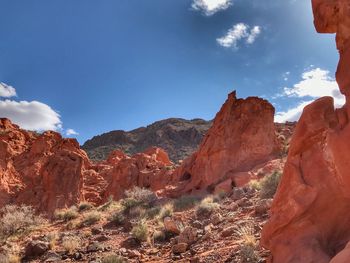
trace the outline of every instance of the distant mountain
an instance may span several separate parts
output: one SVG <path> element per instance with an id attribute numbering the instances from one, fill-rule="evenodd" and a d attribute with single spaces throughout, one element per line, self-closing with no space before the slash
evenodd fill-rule
<path id="1" fill-rule="evenodd" d="M 185 159 L 196 150 L 202 140 L 203 137 L 211 126 L 213 121 L 207 121 L 200 119 L 187 120 L 178 118 L 171 118 L 155 122 L 147 127 L 143 127 L 130 131 L 116 130 L 101 135 L 95 136 L 91 139 L 85 142 L 82 147 L 88 154 L 91 159 L 97 161 L 106 159 L 112 150 L 119 149 L 128 154 L 132 154 L 144 151 L 149 147 L 154 146 L 160 147 L 167 151 L 171 160 L 175 162 Z"/>

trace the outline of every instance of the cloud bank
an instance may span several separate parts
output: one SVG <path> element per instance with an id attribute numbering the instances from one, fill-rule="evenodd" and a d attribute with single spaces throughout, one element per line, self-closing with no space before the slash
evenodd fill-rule
<path id="1" fill-rule="evenodd" d="M 0 83 L 0 97 L 8 98 L 11 97 L 17 96 L 16 91 L 13 87 L 1 82 Z"/>
<path id="2" fill-rule="evenodd" d="M 330 96 L 334 98 L 334 102 L 336 107 L 341 107 L 345 102 L 345 98 L 340 92 L 337 84 L 334 78 L 330 77 L 330 71 L 317 68 L 304 72 L 301 77 L 301 80 L 292 87 L 291 88 L 285 87 L 282 94 L 278 94 L 277 97 L 281 97 L 298 98 L 303 99 L 297 106 L 286 111 L 282 112 L 277 112 L 275 119 L 276 122 L 297 121 L 300 117 L 304 107 L 309 104 L 315 99 L 325 96 Z"/>
<path id="3" fill-rule="evenodd" d="M 192 7 L 195 10 L 202 11 L 206 16 L 210 16 L 218 12 L 219 11 L 227 9 L 228 7 L 232 5 L 232 0 L 193 0 Z"/>
<path id="4" fill-rule="evenodd" d="M 225 36 L 218 38 L 217 39 L 217 43 L 223 47 L 228 48 L 234 47 L 236 50 L 238 47 L 239 42 L 244 41 L 244 39 L 246 44 L 253 44 L 258 36 L 261 34 L 261 27 L 259 26 L 255 26 L 251 28 L 250 27 L 249 25 L 243 23 L 239 23 L 234 25 L 231 29 L 229 29 Z"/>
<path id="5" fill-rule="evenodd" d="M 17 94 L 15 88 L 12 87 L 4 83 L 0 83 L 0 117 L 10 119 L 14 123 L 18 125 L 24 129 L 38 131 L 52 130 L 57 131 L 63 131 L 61 117 L 58 112 L 54 110 L 48 105 L 41 102 L 35 101 L 27 102 L 29 101 L 16 101 L 11 99 L 7 99 L 18 95 Z M 67 129 L 65 132 L 67 136 L 78 135 L 76 131 L 72 129 Z M 1 98 L 6 98 L 5 100 Z"/>

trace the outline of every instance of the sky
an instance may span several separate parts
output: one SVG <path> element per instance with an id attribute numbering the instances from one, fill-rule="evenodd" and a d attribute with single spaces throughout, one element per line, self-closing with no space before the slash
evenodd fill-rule
<path id="1" fill-rule="evenodd" d="M 258 96 L 269 100 L 276 108 L 275 120 L 280 122 L 297 120 L 304 106 L 320 96 L 333 96 L 338 107 L 345 101 L 339 93 L 334 77 L 338 58 L 333 35 L 317 34 L 313 26 L 311 0 L 105 0 L 101 1 L 89 0 L 0 0 L 1 13 L 0 20 L 0 117 L 7 117 L 25 129 L 41 131 L 50 129 L 58 131 L 67 137 L 75 137 L 82 143 L 95 135 L 118 129 L 129 130 L 150 124 L 155 121 L 172 117 L 213 119 L 231 91 L 236 90 L 239 97 Z"/>

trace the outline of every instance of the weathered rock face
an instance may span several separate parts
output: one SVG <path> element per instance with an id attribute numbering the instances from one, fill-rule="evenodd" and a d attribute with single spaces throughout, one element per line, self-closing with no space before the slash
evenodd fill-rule
<path id="1" fill-rule="evenodd" d="M 12 203 L 33 205 L 37 209 L 51 214 L 56 208 L 68 207 L 84 200 L 97 204 L 102 202 L 112 194 L 118 199 L 125 190 L 134 186 L 149 187 L 155 190 L 165 185 L 170 176 L 166 177 L 170 171 L 166 167 L 172 164 L 164 151 L 158 148 L 149 148 L 146 153 L 136 154 L 132 158 L 119 151 L 112 153 L 108 160 L 100 164 L 92 165 L 85 152 L 79 148 L 78 142 L 74 139 L 63 139 L 59 133 L 47 131 L 41 135 L 23 130 L 6 119 L 0 119 L 0 207 Z"/>
<path id="2" fill-rule="evenodd" d="M 153 147 L 144 152 L 136 154 L 131 157 L 125 155 L 119 162 L 113 165 L 108 165 L 104 166 L 100 173 L 107 182 L 107 187 L 104 192 L 104 198 L 108 198 L 111 194 L 114 198 L 118 199 L 122 197 L 125 190 L 137 186 L 144 188 L 148 188 L 154 191 L 164 188 L 172 179 L 172 170 L 168 169 L 168 166 L 172 164 L 167 155 L 162 149 Z M 112 156 L 116 154 L 111 153 Z M 117 151 L 118 155 L 119 151 Z"/>
<path id="3" fill-rule="evenodd" d="M 83 177 L 90 173 L 95 173 L 91 168 L 90 163 L 84 151 L 80 150 L 77 141 L 73 139 L 63 139 L 60 134 L 53 132 L 46 132 L 40 135 L 22 130 L 18 126 L 14 125 L 7 119 L 0 119 L 0 150 L 1 154 L 0 159 L 0 206 L 10 203 L 23 203 L 30 204 L 42 211 L 52 212 L 55 208 L 60 207 L 73 205 L 83 198 Z"/>
<path id="4" fill-rule="evenodd" d="M 214 190 L 215 185 L 228 179 L 231 179 L 234 186 L 237 174 L 241 182 L 242 172 L 247 172 L 255 166 L 271 159 L 275 156 L 278 147 L 275 133 L 274 118 L 274 109 L 272 105 L 266 101 L 255 97 L 251 97 L 246 99 L 237 99 L 235 92 L 230 93 L 227 100 L 214 119 L 213 125 L 208 132 L 200 146 L 198 151 L 186 160 L 183 164 L 175 173 L 175 178 L 181 182 L 177 190 L 180 193 L 188 193 L 195 190 Z"/>
<path id="5" fill-rule="evenodd" d="M 271 250 L 273 256 L 272 263 L 329 262 L 350 262 L 350 256 L 349 249 L 343 249 L 350 240 L 350 179 L 349 175 L 350 163 L 350 132 L 349 117 L 350 59 L 349 55 L 350 19 L 349 1 L 338 1 L 314 0 L 313 4 L 316 28 L 319 32 L 330 33 L 337 33 L 337 46 L 340 52 L 340 61 L 337 72 L 337 80 L 341 91 L 347 98 L 347 104 L 342 109 L 334 109 L 334 103 L 332 97 L 325 97 L 317 100 L 305 108 L 297 126 L 291 142 L 288 157 L 283 176 L 271 209 L 271 218 L 264 228 L 261 241 L 263 245 Z"/>

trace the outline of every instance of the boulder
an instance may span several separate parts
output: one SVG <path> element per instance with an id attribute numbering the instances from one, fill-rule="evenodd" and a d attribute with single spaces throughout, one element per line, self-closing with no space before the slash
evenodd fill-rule
<path id="1" fill-rule="evenodd" d="M 171 218 L 170 217 L 166 217 L 165 219 L 164 217 L 164 226 L 166 230 L 167 231 L 174 234 L 180 234 L 181 230 L 180 228 L 180 224 Z"/>
<path id="2" fill-rule="evenodd" d="M 49 250 L 49 244 L 45 242 L 32 240 L 26 245 L 25 250 L 25 258 L 30 259 L 39 257 L 45 254 L 45 252 Z"/>
<path id="3" fill-rule="evenodd" d="M 179 243 L 172 246 L 172 252 L 175 254 L 180 254 L 186 252 L 188 245 L 189 244 L 183 243 Z"/>

